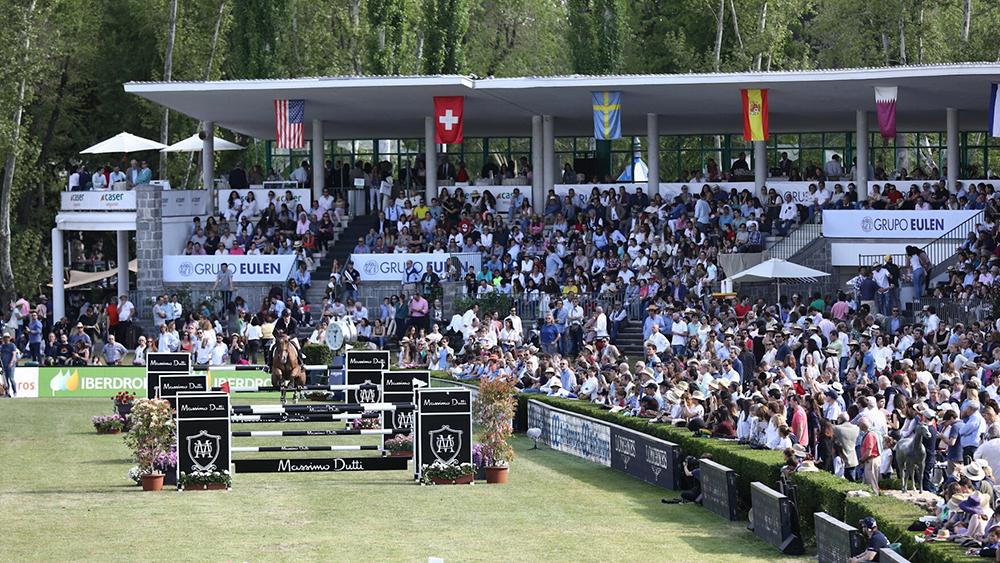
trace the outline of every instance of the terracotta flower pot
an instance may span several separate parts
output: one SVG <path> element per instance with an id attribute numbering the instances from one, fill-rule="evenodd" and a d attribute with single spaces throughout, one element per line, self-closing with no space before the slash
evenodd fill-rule
<path id="1" fill-rule="evenodd" d="M 412 458 L 414 452 L 410 451 L 392 451 L 388 453 L 390 453 L 390 457 L 399 457 Z"/>
<path id="2" fill-rule="evenodd" d="M 158 491 L 162 490 L 165 475 L 161 474 L 143 474 L 141 477 L 143 491 Z"/>
<path id="3" fill-rule="evenodd" d="M 464 475 L 459 477 L 455 480 L 455 484 L 469 484 L 473 483 L 475 477 L 473 473 L 468 475 Z"/>
<path id="4" fill-rule="evenodd" d="M 507 484 L 509 468 L 507 467 L 488 467 L 485 469 L 486 473 L 486 481 L 490 484 Z"/>

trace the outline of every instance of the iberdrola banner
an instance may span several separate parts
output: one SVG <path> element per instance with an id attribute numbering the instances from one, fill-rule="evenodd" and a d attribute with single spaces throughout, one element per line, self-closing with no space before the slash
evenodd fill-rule
<path id="1" fill-rule="evenodd" d="M 744 119 L 744 139 L 750 141 L 766 141 L 768 137 L 768 105 L 766 89 L 741 89 Z"/>

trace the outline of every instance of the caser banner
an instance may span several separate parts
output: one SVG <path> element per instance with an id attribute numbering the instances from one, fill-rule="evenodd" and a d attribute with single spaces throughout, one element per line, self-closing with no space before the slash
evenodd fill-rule
<path id="1" fill-rule="evenodd" d="M 482 255 L 478 253 L 457 253 L 453 254 L 439 253 L 410 253 L 406 254 L 352 254 L 350 259 L 361 276 L 361 281 L 389 281 L 402 282 L 406 268 L 406 261 L 412 260 L 414 269 L 422 276 L 429 263 L 435 272 L 443 278 L 446 274 L 449 262 L 455 260 L 461 264 L 463 273 L 470 270 L 477 273 L 481 268 Z"/>
<path id="2" fill-rule="evenodd" d="M 87 191 L 83 192 L 61 192 L 61 210 L 76 210 L 121 211 L 125 210 L 132 211 L 136 210 L 137 200 L 135 191 Z"/>
<path id="3" fill-rule="evenodd" d="M 164 283 L 214 283 L 222 263 L 227 263 L 230 270 L 234 272 L 233 279 L 234 283 L 277 282 L 285 282 L 292 273 L 295 261 L 295 255 L 257 255 L 253 256 L 209 255 L 198 256 L 175 255 L 163 257 L 163 269 Z"/>
<path id="4" fill-rule="evenodd" d="M 948 233 L 966 221 L 983 214 L 981 210 L 896 211 L 872 210 L 825 210 L 823 214 L 823 235 L 828 238 L 881 238 L 918 239 L 935 239 Z"/>

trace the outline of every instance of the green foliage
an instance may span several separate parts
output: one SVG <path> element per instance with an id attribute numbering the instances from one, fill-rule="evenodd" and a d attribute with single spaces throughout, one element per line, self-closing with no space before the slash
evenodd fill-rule
<path id="1" fill-rule="evenodd" d="M 32 297 L 43 291 L 45 284 L 50 281 L 51 273 L 48 249 L 39 230 L 27 227 L 19 227 L 12 232 L 11 245 L 11 259 L 16 291 L 20 294 Z"/>
<path id="2" fill-rule="evenodd" d="M 457 74 L 465 71 L 465 53 L 464 46 L 469 28 L 470 7 L 469 0 L 423 0 L 423 26 L 424 34 L 423 57 L 423 69 L 425 74 Z"/>
<path id="3" fill-rule="evenodd" d="M 623 58 L 626 27 L 625 16 L 627 4 L 624 0 L 569 0 L 567 4 L 569 17 L 567 35 L 574 71 L 583 74 L 604 74 L 622 72 Z"/>
<path id="4" fill-rule="evenodd" d="M 367 50 L 368 64 L 368 72 L 377 75 L 396 75 L 401 74 L 404 57 L 403 47 L 408 25 L 407 16 L 407 0 L 368 0 L 367 6 L 368 34 Z"/>
<path id="5" fill-rule="evenodd" d="M 480 428 L 479 440 L 482 445 L 483 464 L 487 467 L 505 467 L 514 459 L 514 451 L 509 442 L 513 433 L 513 422 L 517 405 L 515 381 L 513 378 L 499 378 L 493 379 L 481 378 L 474 408 L 476 422 Z"/>
<path id="6" fill-rule="evenodd" d="M 497 292 L 492 292 L 482 297 L 466 297 L 456 300 L 455 305 L 455 310 L 458 314 L 462 314 L 473 307 L 473 305 L 479 305 L 479 318 L 482 319 L 495 313 L 499 314 L 501 318 L 506 317 L 513 303 L 511 297 Z"/>
<path id="7" fill-rule="evenodd" d="M 287 23 L 288 0 L 240 0 L 235 2 L 232 11 L 233 23 L 229 37 L 230 48 L 226 66 L 228 78 L 242 79 L 267 78 L 278 76 L 278 26 Z"/>
<path id="8" fill-rule="evenodd" d="M 333 353 L 325 344 L 314 344 L 308 343 L 303 346 L 303 351 L 308 365 L 329 365 L 332 363 Z"/>

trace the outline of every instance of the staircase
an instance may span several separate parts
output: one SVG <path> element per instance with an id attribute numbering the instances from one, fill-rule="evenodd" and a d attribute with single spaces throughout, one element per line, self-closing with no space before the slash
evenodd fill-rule
<path id="1" fill-rule="evenodd" d="M 775 258 L 787 260 L 797 253 L 802 249 L 821 236 L 822 232 L 822 225 L 819 223 L 804 223 L 785 237 L 773 237 L 775 240 L 771 242 L 772 237 L 770 237 L 768 242 L 767 251 L 769 258 Z"/>
<path id="2" fill-rule="evenodd" d="M 622 328 L 615 343 L 621 353 L 628 357 L 629 364 L 635 365 L 633 362 L 644 359 L 643 333 L 643 328 L 642 321 L 629 321 L 627 325 Z"/>
<path id="3" fill-rule="evenodd" d="M 333 259 L 337 259 L 342 267 L 346 264 L 347 260 L 357 243 L 357 239 L 365 235 L 377 222 L 377 216 L 360 216 L 350 220 L 345 229 L 339 232 L 334 242 L 328 245 L 326 252 L 317 268 L 312 273 L 313 282 L 306 294 L 306 298 L 310 304 L 316 307 L 320 306 L 325 295 L 330 276 Z"/>

